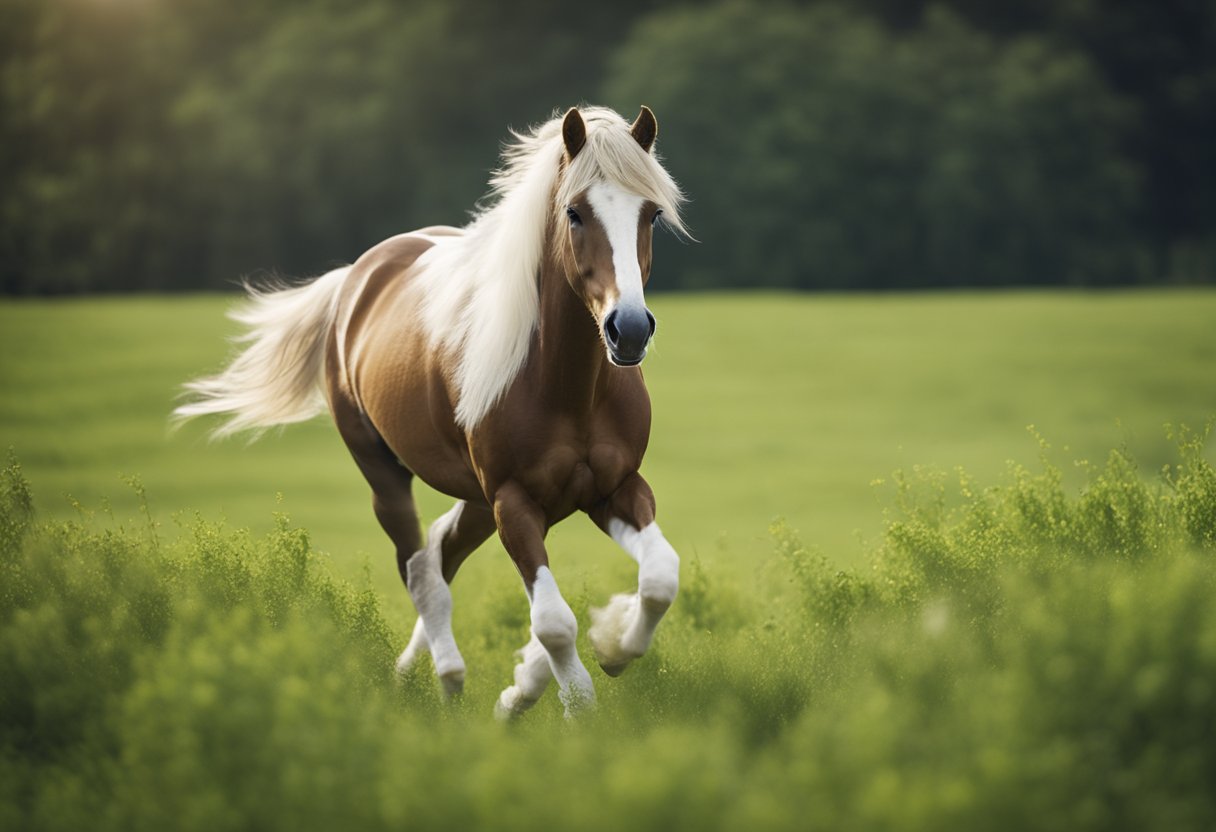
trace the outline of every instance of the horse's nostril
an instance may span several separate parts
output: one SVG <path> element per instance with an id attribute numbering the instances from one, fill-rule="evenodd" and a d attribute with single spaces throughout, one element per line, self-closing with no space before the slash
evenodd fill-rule
<path id="1" fill-rule="evenodd" d="M 651 312 L 647 309 L 646 314 L 649 326 L 649 332 L 648 339 L 654 335 L 657 327 L 657 323 L 655 318 Z"/>
<path id="2" fill-rule="evenodd" d="M 605 319 L 604 326 L 604 331 L 609 344 L 614 346 L 619 343 L 620 333 L 616 323 L 617 313 L 615 310 Z"/>

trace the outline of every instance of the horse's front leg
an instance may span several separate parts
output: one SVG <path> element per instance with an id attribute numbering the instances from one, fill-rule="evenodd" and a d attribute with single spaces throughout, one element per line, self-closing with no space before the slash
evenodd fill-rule
<path id="1" fill-rule="evenodd" d="M 549 567 L 544 542 L 547 526 L 543 510 L 519 487 L 508 485 L 499 489 L 494 505 L 495 518 L 503 544 L 521 574 L 531 606 L 531 642 L 521 651 L 523 660 L 515 673 L 516 684 L 503 691 L 498 703 L 498 713 L 503 716 L 517 715 L 532 705 L 543 691 L 550 672 L 559 685 L 559 695 L 568 716 L 595 704 L 595 695 L 590 676 L 579 658 L 576 647 L 577 622 L 573 612 L 562 596 Z M 542 664 L 547 657 L 548 669 Z"/>
<path id="2" fill-rule="evenodd" d="M 674 600 L 678 590 L 679 557 L 655 523 L 655 501 L 652 490 L 639 474 L 634 473 L 603 503 L 591 513 L 592 519 L 638 563 L 639 573 L 637 593 L 615 595 L 606 607 L 591 610 L 592 621 L 589 636 L 602 669 L 611 676 L 620 675 L 632 660 L 644 654 L 651 642 L 658 624 Z"/>

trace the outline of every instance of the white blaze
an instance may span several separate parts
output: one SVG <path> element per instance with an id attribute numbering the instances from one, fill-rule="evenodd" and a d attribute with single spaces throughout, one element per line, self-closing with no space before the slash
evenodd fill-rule
<path id="1" fill-rule="evenodd" d="M 618 295 L 617 306 L 645 310 L 645 305 L 641 271 L 638 259 L 638 223 L 644 198 L 629 193 L 617 186 L 606 182 L 599 182 L 586 191 L 588 201 L 604 229 L 613 253 L 613 261 Z"/>

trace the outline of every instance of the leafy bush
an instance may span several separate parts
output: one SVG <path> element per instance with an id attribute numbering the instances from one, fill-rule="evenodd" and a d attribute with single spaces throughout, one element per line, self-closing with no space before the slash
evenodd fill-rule
<path id="1" fill-rule="evenodd" d="M 286 806 L 263 800 L 289 778 L 296 797 L 313 796 L 302 808 L 313 823 L 325 819 L 336 789 L 356 784 L 359 772 L 341 752 L 346 729 L 367 731 L 394 654 L 391 635 L 370 589 L 358 592 L 329 578 L 318 566 L 305 533 L 281 518 L 275 531 L 260 542 L 195 519 L 177 545 L 163 546 L 152 524 L 96 530 L 90 521 L 29 527 L 29 490 L 15 461 L 4 471 L 0 529 L 5 529 L 0 592 L 0 767 L 4 768 L 5 812 L 45 827 L 194 828 L 256 825 L 263 806 L 287 823 Z"/>
<path id="2" fill-rule="evenodd" d="M 922 470 L 899 476 L 887 535 L 866 572 L 840 571 L 779 525 L 773 560 L 751 586 L 730 588 L 708 562 L 686 568 L 687 598 L 676 605 L 651 653 L 617 683 L 600 682 L 600 709 L 577 725 L 564 724 L 552 695 L 518 725 L 495 725 L 487 713 L 501 679 L 471 680 L 464 700 L 442 707 L 425 668 L 396 686 L 389 671 L 403 634 L 390 632 L 372 595 L 328 578 L 305 533 L 282 520 L 264 540 L 193 518 L 169 544 L 148 514 L 136 523 L 37 523 L 18 464 L 9 463 L 0 490 L 0 826 L 35 829 L 515 828 L 530 825 L 588 828 L 1207 829 L 1216 821 L 1216 725 L 1215 474 L 1203 451 L 1207 433 L 1178 432 L 1179 461 L 1149 483 L 1121 450 L 1090 471 L 1087 487 L 1071 495 L 1046 453 L 1037 473 L 1015 465 L 1002 485 L 985 488 Z M 501 638 L 465 646 L 470 665 L 491 666 Z M 490 602 L 480 622 L 486 632 L 516 623 Z"/>

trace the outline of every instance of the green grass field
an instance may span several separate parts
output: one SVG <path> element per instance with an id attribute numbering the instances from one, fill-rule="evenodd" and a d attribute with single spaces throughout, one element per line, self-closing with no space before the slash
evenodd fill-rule
<path id="1" fill-rule="evenodd" d="M 455 629 L 470 669 L 463 701 L 443 708 L 424 669 L 396 689 L 385 673 L 413 618 L 359 477 L 331 427 L 320 420 L 250 444 L 206 442 L 202 424 L 170 436 L 165 423 L 178 383 L 223 362 L 226 297 L 107 299 L 0 304 L 0 444 L 12 445 L 34 496 L 10 470 L 0 497 L 0 828 L 519 828 L 525 824 L 583 828 L 1206 829 L 1216 817 L 1209 785 L 1216 772 L 1215 480 L 1212 447 L 1167 437 L 1164 423 L 1202 427 L 1216 409 L 1216 292 L 1155 292 L 843 296 L 734 295 L 654 298 L 661 333 L 646 369 L 657 416 L 645 470 L 660 499 L 660 523 L 684 558 L 682 592 L 651 653 L 618 681 L 593 671 L 601 708 L 581 725 L 563 725 L 553 692 L 518 726 L 492 725 L 488 712 L 526 635 L 526 604 L 506 555 L 490 544 L 463 571 L 455 586 Z M 572 518 L 550 537 L 553 566 L 585 630 L 588 609 L 631 584 L 630 563 L 584 521 Z M 428 492 L 421 501 L 429 519 L 448 502 Z"/>
<path id="2" fill-rule="evenodd" d="M 653 298 L 661 330 L 645 370 L 655 404 L 655 425 L 644 472 L 655 487 L 663 529 L 679 550 L 729 569 L 769 554 L 768 524 L 780 516 L 835 563 L 857 564 L 881 528 L 885 493 L 872 483 L 913 465 L 961 467 L 990 482 L 1009 461 L 1037 453 L 1028 425 L 1077 458 L 1096 458 L 1123 442 L 1151 472 L 1169 457 L 1164 422 L 1202 423 L 1216 408 L 1216 292 L 1024 293 L 869 296 L 738 295 Z M 31 480 L 41 512 L 61 517 L 74 513 L 67 495 L 94 511 L 106 497 L 118 515 L 131 514 L 135 498 L 120 476 L 139 475 L 162 524 L 183 510 L 264 531 L 279 510 L 306 526 L 343 575 L 354 578 L 369 566 L 375 587 L 401 603 L 392 555 L 372 515 L 367 489 L 331 425 L 320 419 L 256 442 L 208 443 L 202 423 L 171 436 L 166 421 L 180 383 L 223 364 L 232 330 L 222 316 L 232 297 L 185 298 L 108 298 L 0 304 L 0 444 L 14 446 Z M 586 520 L 571 518 L 552 535 L 551 555 L 561 573 L 609 591 L 628 573 L 622 556 Z M 504 552 L 488 543 L 457 586 L 515 579 Z M 421 502 L 428 519 L 446 510 L 447 498 L 424 492 Z"/>

